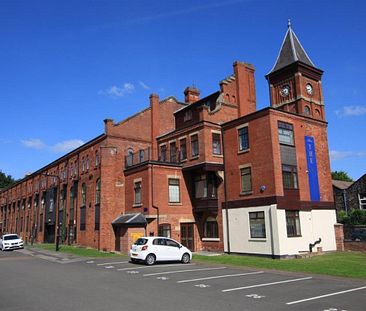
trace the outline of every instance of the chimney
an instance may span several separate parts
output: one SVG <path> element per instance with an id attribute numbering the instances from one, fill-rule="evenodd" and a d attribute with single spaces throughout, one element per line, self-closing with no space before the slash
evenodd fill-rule
<path id="1" fill-rule="evenodd" d="M 159 128 L 159 96 L 156 94 L 151 94 L 150 97 L 151 117 L 151 160 L 158 160 L 158 153 L 157 142 L 156 138 L 159 134 L 160 129 Z"/>
<path id="2" fill-rule="evenodd" d="M 110 134 L 111 130 L 113 127 L 113 119 L 106 119 L 104 120 L 105 126 L 105 134 L 108 134 L 106 135 Z"/>
<path id="3" fill-rule="evenodd" d="M 250 64 L 236 61 L 233 65 L 236 81 L 237 94 L 238 106 L 238 115 L 239 117 L 247 115 L 256 111 L 256 98 L 255 89 L 254 66 Z"/>
<path id="4" fill-rule="evenodd" d="M 200 98 L 200 91 L 195 87 L 187 87 L 184 91 L 185 99 L 185 103 L 186 103 L 190 104 L 195 102 L 199 100 Z"/>

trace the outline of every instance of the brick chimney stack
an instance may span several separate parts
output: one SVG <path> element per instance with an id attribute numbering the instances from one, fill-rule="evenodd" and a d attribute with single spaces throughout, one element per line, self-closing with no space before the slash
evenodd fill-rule
<path id="1" fill-rule="evenodd" d="M 185 103 L 186 103 L 190 104 L 195 102 L 199 100 L 200 98 L 200 91 L 195 87 L 187 87 L 184 91 L 185 99 Z"/>
<path id="2" fill-rule="evenodd" d="M 159 96 L 156 94 L 151 94 L 150 96 L 151 116 L 151 159 L 153 160 L 157 160 L 158 158 L 158 149 L 156 137 L 159 135 L 159 127 L 160 129 L 159 120 Z"/>
<path id="3" fill-rule="evenodd" d="M 236 79 L 238 105 L 239 108 L 238 117 L 247 115 L 256 111 L 256 100 L 254 71 L 254 66 L 250 64 L 236 61 L 233 65 Z"/>

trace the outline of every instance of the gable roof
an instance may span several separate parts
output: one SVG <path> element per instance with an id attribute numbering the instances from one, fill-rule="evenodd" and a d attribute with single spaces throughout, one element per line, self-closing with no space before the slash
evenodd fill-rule
<path id="1" fill-rule="evenodd" d="M 292 31 L 290 20 L 288 23 L 288 29 L 286 33 L 281 47 L 276 61 L 273 67 L 267 75 L 268 75 L 293 63 L 297 62 L 301 62 L 310 66 L 315 67 L 309 56 L 307 54 L 293 30 Z"/>
<path id="2" fill-rule="evenodd" d="M 339 180 L 332 180 L 332 182 L 333 186 L 341 190 L 344 190 L 350 187 L 354 182 L 343 181 Z"/>

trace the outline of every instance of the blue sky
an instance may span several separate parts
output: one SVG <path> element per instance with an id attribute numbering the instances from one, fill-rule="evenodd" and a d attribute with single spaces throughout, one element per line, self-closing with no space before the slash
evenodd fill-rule
<path id="1" fill-rule="evenodd" d="M 201 90 L 201 97 L 217 91 L 219 81 L 232 73 L 232 63 L 237 60 L 252 63 L 256 69 L 257 109 L 269 106 L 268 86 L 264 76 L 273 66 L 287 28 L 287 19 L 291 19 L 294 30 L 314 64 L 324 71 L 323 83 L 332 170 L 343 170 L 356 180 L 366 172 L 366 94 L 365 79 L 366 65 L 365 20 L 366 5 L 364 1 L 284 1 L 210 0 L 194 1 L 190 0 L 80 1 L 28 1 L 2 0 L 0 6 L 0 36 L 1 40 L 0 59 L 0 101 L 2 130 L 0 136 L 0 170 L 17 178 L 23 177 L 25 173 L 35 171 L 83 143 L 104 132 L 104 119 L 109 118 L 119 121 L 149 105 L 149 94 L 158 93 L 161 98 L 172 95 L 183 101 L 183 88 L 193 84 Z"/>

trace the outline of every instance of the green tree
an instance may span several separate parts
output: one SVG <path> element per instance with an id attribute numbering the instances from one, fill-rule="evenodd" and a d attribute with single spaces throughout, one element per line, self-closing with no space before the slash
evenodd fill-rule
<path id="1" fill-rule="evenodd" d="M 334 180 L 338 180 L 352 182 L 353 180 L 348 174 L 347 172 L 343 171 L 335 171 L 331 173 L 333 181 Z"/>
<path id="2" fill-rule="evenodd" d="M 14 182 L 15 184 L 15 180 L 9 175 L 4 174 L 0 169 L 0 189 L 3 188 L 4 188 L 13 184 Z"/>

